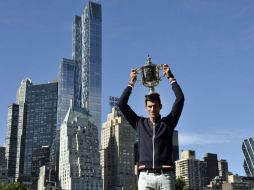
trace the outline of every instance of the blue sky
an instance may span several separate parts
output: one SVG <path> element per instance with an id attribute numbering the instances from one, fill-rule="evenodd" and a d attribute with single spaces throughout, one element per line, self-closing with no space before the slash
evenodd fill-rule
<path id="1" fill-rule="evenodd" d="M 106 120 L 107 114 L 110 110 L 108 100 L 110 96 L 119 96 L 128 82 L 130 70 L 141 66 L 145 64 L 147 54 L 150 54 L 154 63 L 168 63 L 184 92 L 186 99 L 184 110 L 178 125 L 180 145 L 180 150 L 190 149 L 195 150 L 198 159 L 203 159 L 206 153 L 217 153 L 219 159 L 226 159 L 229 163 L 229 170 L 244 176 L 241 146 L 243 139 L 253 137 L 254 111 L 254 73 L 254 14 L 253 10 L 254 2 L 250 0 L 158 0 L 154 1 L 148 0 L 108 0 L 101 1 L 103 20 L 103 77 L 103 114 L 102 121 Z M 75 15 L 81 15 L 87 1 L 47 0 L 40 1 L 26 0 L 10 1 L 0 1 L 0 52 L 1 58 L 0 81 L 1 90 L 0 107 L 0 144 L 3 144 L 6 132 L 7 108 L 9 104 L 15 102 L 16 92 L 21 80 L 27 77 L 31 78 L 34 84 L 46 83 L 57 78 L 58 68 L 61 58 L 71 58 L 71 36 L 72 22 Z M 135 111 L 141 115 L 146 115 L 144 108 L 144 96 L 147 92 L 146 88 L 138 83 L 133 91 L 130 103 Z M 156 89 L 161 95 L 163 103 L 162 115 L 166 114 L 171 108 L 174 98 L 170 87 L 165 77 Z"/>

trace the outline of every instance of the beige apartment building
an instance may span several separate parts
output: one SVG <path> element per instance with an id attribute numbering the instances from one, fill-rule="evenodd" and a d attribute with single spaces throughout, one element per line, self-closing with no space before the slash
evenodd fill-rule
<path id="1" fill-rule="evenodd" d="M 104 190 L 112 190 L 135 189 L 137 182 L 137 177 L 134 173 L 135 157 L 134 152 L 134 144 L 136 143 L 137 139 L 136 131 L 134 130 L 126 120 L 118 108 L 112 107 L 112 112 L 108 114 L 107 121 L 103 123 L 102 128 L 101 134 L 100 157 L 100 163 L 102 171 L 103 187 Z"/>
<path id="2" fill-rule="evenodd" d="M 182 178 L 185 182 L 189 189 L 202 190 L 206 182 L 206 163 L 203 161 L 196 159 L 195 155 L 195 151 L 189 150 L 186 151 L 183 151 L 181 154 L 181 159 L 175 162 L 176 166 L 175 165 L 176 171 L 176 178 Z"/>

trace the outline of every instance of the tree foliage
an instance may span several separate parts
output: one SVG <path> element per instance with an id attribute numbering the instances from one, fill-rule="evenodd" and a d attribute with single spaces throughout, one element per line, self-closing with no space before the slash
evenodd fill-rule
<path id="1" fill-rule="evenodd" d="M 27 188 L 22 184 L 18 182 L 14 182 L 14 183 L 3 184 L 3 183 L 1 184 L 0 182 L 0 190 L 30 190 Z"/>
<path id="2" fill-rule="evenodd" d="M 175 187 L 176 185 L 176 190 L 187 190 L 188 188 L 185 183 L 185 181 L 181 178 L 177 178 L 176 181 Z"/>

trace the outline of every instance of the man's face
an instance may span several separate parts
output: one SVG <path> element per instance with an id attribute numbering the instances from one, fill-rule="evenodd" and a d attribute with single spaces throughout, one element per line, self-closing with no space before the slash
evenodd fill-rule
<path id="1" fill-rule="evenodd" d="M 159 116 L 160 112 L 161 106 L 157 100 L 155 101 L 147 101 L 146 104 L 146 109 L 148 113 L 150 119 L 153 120 L 157 118 Z"/>

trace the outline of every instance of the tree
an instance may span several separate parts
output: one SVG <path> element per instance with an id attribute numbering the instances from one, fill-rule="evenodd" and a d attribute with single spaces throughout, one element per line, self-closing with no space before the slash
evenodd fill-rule
<path id="1" fill-rule="evenodd" d="M 175 187 L 176 185 L 176 190 L 187 190 L 188 189 L 186 185 L 184 180 L 181 178 L 177 178 L 176 180 L 176 184 Z"/>
<path id="2" fill-rule="evenodd" d="M 22 184 L 18 182 L 13 182 L 15 183 L 1 184 L 0 185 L 0 189 L 3 190 L 30 190 L 27 188 Z"/>

